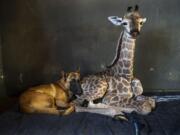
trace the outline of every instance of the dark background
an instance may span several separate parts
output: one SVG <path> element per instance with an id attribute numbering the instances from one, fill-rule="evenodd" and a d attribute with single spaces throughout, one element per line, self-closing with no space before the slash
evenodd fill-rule
<path id="1" fill-rule="evenodd" d="M 176 91 L 180 90 L 180 18 L 180 0 L 175 0 L 171 1 L 167 0 L 111 0 L 1 0 L 1 28 L 0 32 L 1 36 L 1 48 L 0 67 L 1 71 L 0 90 L 0 94 L 3 95 L 6 91 L 8 95 L 14 95 L 24 90 L 28 87 L 43 83 L 55 81 L 59 76 L 61 70 L 72 71 L 80 67 L 82 75 L 93 73 L 102 70 L 104 65 L 111 63 L 115 53 L 116 45 L 121 28 L 113 26 L 107 19 L 108 16 L 117 15 L 122 17 L 125 12 L 127 7 L 132 5 L 139 4 L 142 15 L 147 18 L 147 22 L 145 23 L 141 33 L 137 40 L 135 64 L 135 76 L 141 80 L 144 86 L 145 92 L 164 91 Z"/>

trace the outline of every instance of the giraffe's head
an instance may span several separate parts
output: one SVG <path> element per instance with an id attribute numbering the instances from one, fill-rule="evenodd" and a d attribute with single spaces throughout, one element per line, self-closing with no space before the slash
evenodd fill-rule
<path id="1" fill-rule="evenodd" d="M 130 37 L 135 38 L 140 34 L 140 32 L 142 25 L 146 22 L 146 18 L 142 18 L 138 11 L 138 6 L 136 5 L 134 9 L 134 11 L 132 7 L 128 7 L 127 9 L 127 13 L 125 14 L 123 18 L 121 18 L 117 16 L 111 16 L 107 18 L 113 23 L 113 24 L 118 26 L 123 25 L 123 26 L 125 30 L 129 35 Z"/>

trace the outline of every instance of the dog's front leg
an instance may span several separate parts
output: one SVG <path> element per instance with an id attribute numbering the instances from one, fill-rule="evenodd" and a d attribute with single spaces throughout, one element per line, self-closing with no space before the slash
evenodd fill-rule
<path id="1" fill-rule="evenodd" d="M 68 115 L 72 113 L 73 112 L 75 112 L 75 106 L 73 104 L 69 104 L 69 107 L 64 111 L 63 115 Z"/>
<path id="2" fill-rule="evenodd" d="M 69 107 L 69 104 L 61 100 L 56 99 L 55 102 L 56 102 L 56 106 L 59 107 L 65 108 Z"/>

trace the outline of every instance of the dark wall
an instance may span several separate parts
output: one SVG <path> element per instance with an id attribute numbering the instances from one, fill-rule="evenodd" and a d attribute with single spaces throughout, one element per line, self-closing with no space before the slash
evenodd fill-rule
<path id="1" fill-rule="evenodd" d="M 1 104 L 1 100 L 4 100 L 5 99 L 7 95 L 5 87 L 4 79 L 3 68 L 2 55 L 2 42 L 1 41 L 2 41 L 0 37 L 0 102 Z"/>
<path id="2" fill-rule="evenodd" d="M 127 6 L 132 5 L 139 4 L 142 14 L 147 18 L 147 22 L 144 26 L 141 34 L 137 41 L 135 64 L 135 75 L 140 78 L 146 91 L 159 90 L 176 90 L 180 89 L 180 65 L 179 61 L 180 57 L 180 30 L 180 7 L 179 9 L 180 1 L 176 0 L 171 1 L 167 0 L 116 0 L 112 1 L 106 0 L 37 0 L 3 0 L 1 5 L 2 15 L 2 20 L 1 24 L 2 28 L 3 58 L 3 62 L 7 90 L 10 95 L 21 91 L 30 86 L 53 81 L 57 79 L 61 70 L 69 71 L 76 70 L 79 66 L 83 75 L 89 73 L 91 73 L 102 70 L 102 65 L 108 65 L 113 58 L 115 51 L 117 41 L 121 28 L 116 27 L 107 21 L 107 17 L 111 15 L 116 15 L 123 16 L 126 10 Z"/>

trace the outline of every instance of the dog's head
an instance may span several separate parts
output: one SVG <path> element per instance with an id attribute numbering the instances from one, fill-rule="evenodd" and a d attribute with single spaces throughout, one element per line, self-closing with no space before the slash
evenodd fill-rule
<path id="1" fill-rule="evenodd" d="M 82 90 L 80 81 L 78 80 L 72 80 L 70 83 L 70 90 L 72 93 L 72 95 L 79 95 L 79 97 L 82 93 L 83 95 L 83 90 Z"/>
<path id="2" fill-rule="evenodd" d="M 71 82 L 73 80 L 78 80 L 76 81 L 80 80 L 80 72 L 78 69 L 78 71 L 66 73 L 63 71 L 61 71 L 61 75 L 63 80 L 66 82 Z"/>
<path id="3" fill-rule="evenodd" d="M 62 78 L 67 85 L 70 85 L 68 86 L 70 91 L 69 92 L 71 93 L 68 93 L 72 96 L 73 95 L 81 95 L 83 92 L 81 88 L 80 79 L 80 70 L 74 72 L 64 73 L 63 71 L 61 72 Z"/>

